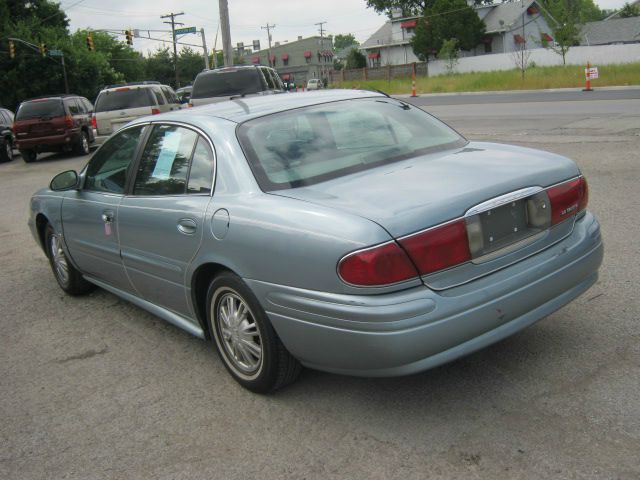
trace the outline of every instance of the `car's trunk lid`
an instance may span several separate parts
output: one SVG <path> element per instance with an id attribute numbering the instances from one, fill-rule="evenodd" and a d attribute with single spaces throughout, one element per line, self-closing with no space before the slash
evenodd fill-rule
<path id="1" fill-rule="evenodd" d="M 422 156 L 321 183 L 313 186 L 279 191 L 273 193 L 343 210 L 369 219 L 379 224 L 397 239 L 464 216 L 471 208 L 500 196 L 531 187 L 547 187 L 579 175 L 578 167 L 571 160 L 549 153 L 511 146 L 485 143 L 470 143 L 464 148 Z M 503 257 L 475 265 L 452 269 L 425 277 L 426 284 L 442 289 L 459 284 L 513 262 L 553 243 L 567 234 L 567 225 L 558 225 L 553 234 L 538 237 L 535 245 L 524 242 L 516 252 L 508 251 Z M 493 209 L 506 220 L 484 219 L 492 222 L 496 231 L 505 230 L 502 226 L 507 223 L 518 226 L 523 218 L 513 219 L 523 207 L 514 203 L 501 211 Z M 514 237 L 511 243 L 507 232 L 499 232 L 506 234 L 504 248 L 512 243 L 518 245 L 521 237 Z"/>

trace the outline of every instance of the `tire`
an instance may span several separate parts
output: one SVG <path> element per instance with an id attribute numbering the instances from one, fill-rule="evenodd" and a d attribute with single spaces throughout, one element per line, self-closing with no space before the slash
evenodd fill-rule
<path id="1" fill-rule="evenodd" d="M 9 139 L 5 139 L 3 143 L 2 147 L 0 150 L 0 161 L 4 162 L 8 162 L 13 160 L 13 148 L 10 140 Z"/>
<path id="2" fill-rule="evenodd" d="M 31 163 L 37 160 L 37 153 L 33 150 L 20 150 L 20 153 L 25 163 Z"/>
<path id="3" fill-rule="evenodd" d="M 89 137 L 86 131 L 81 131 L 80 139 L 76 145 L 74 150 L 77 155 L 88 155 L 90 152 L 90 148 Z"/>
<path id="4" fill-rule="evenodd" d="M 60 236 L 55 233 L 52 226 L 48 224 L 45 231 L 45 243 L 47 256 L 49 260 L 52 271 L 59 285 L 67 294 L 75 296 L 85 294 L 96 288 L 95 286 L 83 278 L 79 271 L 69 262 L 63 249 L 62 248 Z"/>
<path id="5" fill-rule="evenodd" d="M 235 380 L 244 387 L 256 393 L 265 393 L 272 392 L 293 382 L 301 372 L 301 365 L 286 349 L 278 337 L 269 320 L 253 293 L 238 276 L 229 272 L 225 272 L 216 277 L 210 284 L 207 295 L 207 322 L 217 350 L 226 368 Z"/>

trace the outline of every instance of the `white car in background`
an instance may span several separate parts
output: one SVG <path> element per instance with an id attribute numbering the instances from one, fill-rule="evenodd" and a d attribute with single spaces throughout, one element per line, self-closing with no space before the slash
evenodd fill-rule
<path id="1" fill-rule="evenodd" d="M 99 93 L 95 103 L 92 124 L 95 134 L 95 144 L 100 145 L 113 133 L 126 124 L 133 120 L 147 115 L 158 114 L 181 109 L 180 101 L 172 88 L 155 81 L 144 81 L 107 87 Z"/>
<path id="2" fill-rule="evenodd" d="M 321 80 L 319 79 L 314 79 L 316 78 L 308 80 L 307 85 L 307 90 L 317 90 L 321 89 L 323 85 Z"/>

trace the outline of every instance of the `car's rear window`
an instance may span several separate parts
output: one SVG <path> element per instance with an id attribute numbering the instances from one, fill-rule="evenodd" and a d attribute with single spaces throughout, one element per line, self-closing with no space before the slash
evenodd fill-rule
<path id="1" fill-rule="evenodd" d="M 16 120 L 22 120 L 34 118 L 38 118 L 46 116 L 51 117 L 55 117 L 64 116 L 65 114 L 61 99 L 43 99 L 41 100 L 36 100 L 23 102 L 20 106 L 16 115 Z"/>
<path id="2" fill-rule="evenodd" d="M 465 145 L 467 141 L 452 129 L 420 109 L 391 98 L 373 98 L 334 102 L 270 115 L 247 121 L 238 127 L 238 137 L 254 174 L 262 190 L 269 191 L 306 186 L 367 169 L 444 149 Z"/>
<path id="3" fill-rule="evenodd" d="M 95 104 L 95 112 L 101 112 L 153 106 L 155 103 L 151 96 L 149 88 L 136 88 L 132 89 L 126 88 L 121 89 L 101 92 L 98 97 Z"/>
<path id="4" fill-rule="evenodd" d="M 202 74 L 197 77 L 194 83 L 191 98 L 203 98 L 223 96 L 228 96 L 257 93 L 262 90 L 258 72 L 253 68 L 251 69 L 233 69 L 217 72 Z"/>

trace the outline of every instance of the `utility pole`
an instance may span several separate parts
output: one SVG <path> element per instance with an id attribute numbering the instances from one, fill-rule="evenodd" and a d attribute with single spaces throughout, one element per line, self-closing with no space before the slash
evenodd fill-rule
<path id="1" fill-rule="evenodd" d="M 268 46 L 269 44 L 268 51 L 268 62 L 270 67 L 272 67 L 271 58 L 272 58 L 271 41 L 272 43 L 271 29 L 272 29 L 276 27 L 275 23 L 274 25 L 269 25 L 269 23 L 266 24 L 268 25 L 261 27 L 261 29 L 265 29 L 267 30 L 268 38 Z"/>
<path id="2" fill-rule="evenodd" d="M 220 23 L 222 31 L 223 53 L 225 66 L 233 66 L 233 56 L 231 43 L 230 28 L 228 6 L 227 0 L 219 0 Z"/>
<path id="3" fill-rule="evenodd" d="M 208 54 L 205 36 L 204 28 L 201 28 L 200 31 L 202 39 L 204 54 L 205 69 L 208 70 L 210 69 Z"/>
<path id="4" fill-rule="evenodd" d="M 322 21 L 324 22 L 319 22 L 314 24 L 319 26 L 319 31 L 321 38 L 321 49 L 324 56 L 324 32 L 323 25 L 327 23 L 326 21 Z M 324 80 L 325 72 L 324 74 L 325 67 L 321 62 L 320 67 L 320 80 L 323 81 L 323 86 L 324 84 Z M 323 58 L 325 57 L 320 57 Z"/>
<path id="5" fill-rule="evenodd" d="M 213 48 L 213 58 L 214 68 L 218 68 L 217 56 L 217 52 L 216 47 L 217 49 L 217 43 L 218 35 L 220 27 L 220 24 L 218 24 L 218 27 L 216 31 Z"/>
<path id="6" fill-rule="evenodd" d="M 176 88 L 180 87 L 179 86 L 179 81 L 177 61 L 177 49 L 175 29 L 175 25 L 184 25 L 183 23 L 175 22 L 175 17 L 182 15 L 184 15 L 184 11 L 179 13 L 169 13 L 171 14 L 161 16 L 160 18 L 169 18 L 172 20 L 168 22 L 162 22 L 171 25 L 173 42 L 174 58 L 174 66 L 175 74 Z"/>

